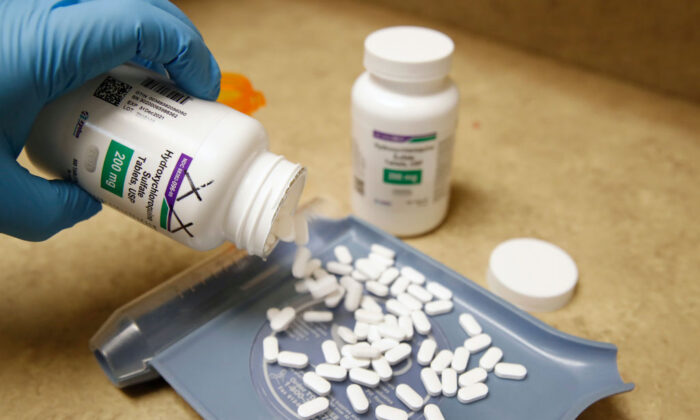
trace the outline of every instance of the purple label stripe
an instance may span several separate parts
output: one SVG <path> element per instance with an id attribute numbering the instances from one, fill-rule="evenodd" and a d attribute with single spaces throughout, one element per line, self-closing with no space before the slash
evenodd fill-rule
<path id="1" fill-rule="evenodd" d="M 375 130 L 373 132 L 373 137 L 381 140 L 400 143 L 422 141 L 428 140 L 432 140 L 436 138 L 436 133 L 430 133 L 418 135 L 400 135 L 387 133 Z"/>
<path id="2" fill-rule="evenodd" d="M 185 154 L 181 154 L 168 182 L 165 195 L 165 199 L 169 206 L 169 211 L 167 223 L 167 229 L 170 230 L 170 225 L 171 217 L 177 196 L 183 180 L 193 158 Z"/>

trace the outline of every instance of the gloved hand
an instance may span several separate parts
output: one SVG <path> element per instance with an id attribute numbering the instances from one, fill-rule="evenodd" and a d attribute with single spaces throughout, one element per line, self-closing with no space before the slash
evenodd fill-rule
<path id="1" fill-rule="evenodd" d="M 0 0 L 0 232 L 31 241 L 44 240 L 61 230 L 90 217 L 101 209 L 101 204 L 77 185 L 58 180 L 49 181 L 31 174 L 15 161 L 24 145 L 32 124 L 41 108 L 48 102 L 81 85 L 86 81 L 126 61 L 133 60 L 155 69 L 166 70 L 176 83 L 191 94 L 207 99 L 216 99 L 219 90 L 220 70 L 196 28 L 184 14 L 167 0 Z"/>

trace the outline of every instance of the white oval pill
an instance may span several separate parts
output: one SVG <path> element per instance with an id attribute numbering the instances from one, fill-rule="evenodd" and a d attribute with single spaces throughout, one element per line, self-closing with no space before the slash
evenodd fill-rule
<path id="1" fill-rule="evenodd" d="M 302 213 L 298 213 L 294 215 L 294 231 L 295 238 L 294 242 L 299 245 L 306 245 L 309 240 L 309 236 L 308 223 L 304 214 Z"/>
<path id="2" fill-rule="evenodd" d="M 340 362 L 340 366 L 346 369 L 359 368 L 369 368 L 371 361 L 368 359 L 363 359 L 355 358 L 351 356 L 342 357 Z"/>
<path id="3" fill-rule="evenodd" d="M 438 373 L 442 373 L 442 371 L 449 367 L 453 358 L 453 354 L 450 350 L 444 349 L 437 353 L 437 354 L 429 366 Z"/>
<path id="4" fill-rule="evenodd" d="M 396 267 L 391 267 L 387 269 L 382 273 L 377 281 L 382 284 L 388 286 L 392 284 L 398 277 L 399 275 L 399 271 Z"/>
<path id="5" fill-rule="evenodd" d="M 377 264 L 382 266 L 385 269 L 394 265 L 394 260 L 377 253 L 370 253 L 368 257 L 370 260 Z"/>
<path id="6" fill-rule="evenodd" d="M 424 368 L 421 370 L 420 377 L 422 382 L 425 388 L 429 395 L 433 396 L 437 396 L 442 394 L 442 385 L 437 373 L 433 369 L 429 368 Z"/>
<path id="7" fill-rule="evenodd" d="M 423 306 L 421 302 L 411 295 L 407 293 L 401 293 L 396 297 L 396 301 L 397 300 L 405 306 L 411 311 L 421 310 Z"/>
<path id="8" fill-rule="evenodd" d="M 364 392 L 360 386 L 356 384 L 349 384 L 346 389 L 347 396 L 352 406 L 354 411 L 359 414 L 362 414 L 367 412 L 369 408 L 369 401 L 366 396 Z"/>
<path id="9" fill-rule="evenodd" d="M 351 346 L 350 351 L 350 356 L 360 359 L 373 359 L 378 358 L 382 353 L 371 347 L 368 343 L 364 342 L 360 343 Z"/>
<path id="10" fill-rule="evenodd" d="M 299 246 L 296 251 L 292 266 L 292 275 L 297 278 L 304 278 L 306 265 L 311 257 L 311 251 L 307 248 L 303 246 Z"/>
<path id="11" fill-rule="evenodd" d="M 354 344 L 357 343 L 357 338 L 353 332 L 353 331 L 348 328 L 344 326 L 339 326 L 337 329 L 338 336 L 345 342 L 350 344 Z"/>
<path id="12" fill-rule="evenodd" d="M 307 322 L 329 322 L 333 320 L 333 312 L 329 311 L 305 311 L 302 315 L 303 320 Z"/>
<path id="13" fill-rule="evenodd" d="M 266 314 L 268 321 L 271 321 L 275 316 L 279 314 L 280 310 L 278 308 L 274 307 L 271 307 L 267 309 Z"/>
<path id="14" fill-rule="evenodd" d="M 329 295 L 337 290 L 339 286 L 338 282 L 335 276 L 330 274 L 325 275 L 325 276 L 318 279 L 314 282 L 310 282 L 308 286 L 309 291 L 315 299 L 320 299 L 325 297 Z"/>
<path id="15" fill-rule="evenodd" d="M 380 297 L 384 297 L 388 295 L 389 291 L 388 287 L 376 281 L 369 281 L 365 284 L 366 290 L 375 295 Z"/>
<path id="16" fill-rule="evenodd" d="M 347 369 L 341 366 L 335 364 L 325 363 L 321 363 L 316 366 L 315 371 L 318 375 L 328 380 L 337 382 L 341 382 L 345 380 L 347 376 Z"/>
<path id="17" fill-rule="evenodd" d="M 410 283 L 410 279 L 406 277 L 400 276 L 393 283 L 390 288 L 390 294 L 393 296 L 397 296 L 400 294 L 405 292 L 407 288 Z"/>
<path id="18" fill-rule="evenodd" d="M 411 283 L 418 284 L 423 284 L 425 281 L 425 276 L 414 268 L 409 266 L 406 266 L 401 269 L 401 276 L 405 277 L 409 279 Z"/>
<path id="19" fill-rule="evenodd" d="M 369 324 L 362 322 L 357 321 L 355 324 L 353 331 L 356 336 L 358 340 L 365 340 L 367 337 L 369 330 Z"/>
<path id="20" fill-rule="evenodd" d="M 296 282 L 295 281 L 294 287 L 296 292 L 301 294 L 302 293 L 307 293 L 308 291 L 308 284 L 305 279 L 303 279 Z"/>
<path id="21" fill-rule="evenodd" d="M 356 321 L 364 322 L 370 324 L 376 324 L 381 323 L 384 319 L 383 313 L 379 313 L 360 308 L 355 311 L 354 314 Z"/>
<path id="22" fill-rule="evenodd" d="M 330 273 L 341 275 L 347 275 L 352 273 L 353 269 L 352 265 L 342 263 L 337 261 L 331 261 L 326 264 L 326 270 Z"/>
<path id="23" fill-rule="evenodd" d="M 437 344 L 432 338 L 426 338 L 421 344 L 418 351 L 417 356 L 417 360 L 420 365 L 425 366 L 429 365 L 432 361 L 437 348 Z"/>
<path id="24" fill-rule="evenodd" d="M 347 247 L 343 245 L 339 245 L 334 248 L 334 254 L 338 261 L 343 264 L 351 264 L 353 260 L 352 255 Z"/>
<path id="25" fill-rule="evenodd" d="M 367 387 L 374 388 L 380 383 L 380 379 L 379 375 L 375 372 L 371 370 L 357 367 L 358 368 L 351 368 L 349 372 L 349 377 L 351 381 Z"/>
<path id="26" fill-rule="evenodd" d="M 335 341 L 331 340 L 325 340 L 322 344 L 322 351 L 325 361 L 330 364 L 336 364 L 340 362 L 340 355 L 338 347 Z"/>
<path id="27" fill-rule="evenodd" d="M 410 284 L 407 288 L 407 293 L 414 297 L 422 303 L 427 303 L 433 299 L 433 295 L 431 293 L 421 286 L 416 284 Z"/>
<path id="28" fill-rule="evenodd" d="M 385 307 L 388 312 L 393 314 L 397 316 L 408 315 L 411 313 L 411 310 L 397 300 L 395 299 L 388 299 L 385 303 Z"/>
<path id="29" fill-rule="evenodd" d="M 371 252 L 376 253 L 382 255 L 387 258 L 394 259 L 396 254 L 395 251 L 389 248 L 382 245 L 376 243 L 371 245 L 370 250 Z"/>
<path id="30" fill-rule="evenodd" d="M 404 335 L 404 340 L 408 340 L 410 341 L 413 337 L 414 333 L 414 329 L 412 320 L 411 320 L 410 316 L 406 315 L 401 315 L 398 319 L 399 328 L 401 329 Z"/>
<path id="31" fill-rule="evenodd" d="M 479 366 L 488 372 L 492 371 L 497 363 L 502 359 L 503 353 L 501 349 L 497 347 L 490 347 L 482 356 L 479 361 Z"/>
<path id="32" fill-rule="evenodd" d="M 371 260 L 367 258 L 361 258 L 355 261 L 355 268 L 370 279 L 376 279 L 380 276 L 384 269 L 385 268 Z"/>
<path id="33" fill-rule="evenodd" d="M 356 310 L 360 305 L 363 294 L 363 288 L 362 284 L 350 277 L 345 276 L 341 278 L 341 283 L 346 290 L 346 294 L 344 302 L 344 306 L 346 310 L 352 312 Z"/>
<path id="34" fill-rule="evenodd" d="M 366 295 L 362 297 L 361 304 L 361 308 L 374 312 L 377 312 L 382 313 L 383 311 L 380 305 L 377 303 L 375 299 L 370 296 Z"/>
<path id="35" fill-rule="evenodd" d="M 413 411 L 419 411 L 423 406 L 423 398 L 412 388 L 408 385 L 404 383 L 397 385 L 395 392 L 397 398 Z"/>
<path id="36" fill-rule="evenodd" d="M 325 379 L 319 375 L 314 372 L 306 372 L 303 376 L 303 381 L 304 385 L 308 387 L 312 391 L 320 396 L 325 396 L 329 394 L 331 390 L 331 384 Z"/>
<path id="37" fill-rule="evenodd" d="M 408 413 L 400 409 L 386 405 L 382 404 L 375 408 L 375 417 L 379 420 L 408 420 Z"/>
<path id="38" fill-rule="evenodd" d="M 476 383 L 486 381 L 488 374 L 483 368 L 477 367 L 470 370 L 464 373 L 459 376 L 459 385 L 462 387 L 468 386 Z"/>
<path id="39" fill-rule="evenodd" d="M 296 312 L 294 308 L 288 306 L 279 311 L 270 321 L 270 327 L 273 331 L 278 332 L 287 329 L 294 320 L 296 316 Z"/>
<path id="40" fill-rule="evenodd" d="M 294 219 L 292 215 L 281 214 L 274 222 L 274 233 L 281 241 L 288 242 L 292 242 L 295 240 Z"/>
<path id="41" fill-rule="evenodd" d="M 398 324 L 394 325 L 394 324 L 383 323 L 378 326 L 379 333 L 382 337 L 386 338 L 390 338 L 394 339 L 401 342 L 404 338 L 404 334 L 401 328 L 399 328 Z"/>
<path id="42" fill-rule="evenodd" d="M 390 365 L 386 359 L 382 357 L 371 360 L 373 361 L 371 363 L 372 368 L 379 376 L 381 380 L 385 382 L 391 380 L 393 375 L 393 371 Z"/>
<path id="43" fill-rule="evenodd" d="M 458 390 L 457 381 L 457 374 L 455 370 L 450 368 L 447 368 L 442 371 L 441 377 L 442 381 L 442 391 L 443 395 L 448 397 L 452 397 L 457 394 L 457 388 Z"/>
<path id="44" fill-rule="evenodd" d="M 385 358 L 392 366 L 404 360 L 410 356 L 412 349 L 410 345 L 406 343 L 401 343 L 392 349 L 388 350 L 384 355 Z"/>
<path id="45" fill-rule="evenodd" d="M 497 363 L 495 366 L 494 372 L 497 377 L 504 379 L 517 380 L 521 380 L 525 378 L 527 374 L 527 370 L 525 366 L 521 364 L 509 363 Z"/>
<path id="46" fill-rule="evenodd" d="M 482 399 L 486 397 L 488 393 L 488 388 L 486 384 L 480 383 L 477 383 L 464 387 L 460 389 L 457 395 L 459 402 L 466 404 Z"/>
<path id="47" fill-rule="evenodd" d="M 452 370 L 453 369 L 459 373 L 461 373 L 465 371 L 468 364 L 470 354 L 467 349 L 462 346 L 455 348 L 451 365 Z"/>
<path id="48" fill-rule="evenodd" d="M 277 362 L 280 366 L 293 368 L 297 369 L 301 369 L 305 368 L 308 364 L 309 360 L 307 355 L 303 353 L 288 351 L 282 351 L 278 353 Z"/>
<path id="49" fill-rule="evenodd" d="M 342 286 L 338 286 L 338 288 L 333 292 L 325 297 L 324 300 L 325 306 L 329 308 L 334 308 L 338 306 L 340 302 L 343 298 L 345 294 L 345 288 Z"/>
<path id="50" fill-rule="evenodd" d="M 322 263 L 320 259 L 316 258 L 313 258 L 309 260 L 305 266 L 304 271 L 304 277 L 311 277 L 315 271 L 319 269 L 321 267 Z"/>
<path id="51" fill-rule="evenodd" d="M 273 336 L 267 336 L 263 341 L 263 356 L 264 360 L 268 363 L 272 363 L 276 362 L 279 353 L 279 349 L 278 340 Z"/>
<path id="52" fill-rule="evenodd" d="M 482 328 L 480 325 L 472 315 L 467 313 L 464 313 L 460 315 L 458 320 L 460 325 L 469 336 L 472 337 L 478 335 L 482 333 Z"/>
<path id="53" fill-rule="evenodd" d="M 359 271 L 355 269 L 351 274 L 352 278 L 358 281 L 363 282 L 368 281 L 369 279 L 369 277 Z"/>
<path id="54" fill-rule="evenodd" d="M 329 409 L 330 404 L 328 399 L 324 397 L 318 397 L 314 399 L 303 404 L 298 407 L 297 413 L 302 419 L 307 420 L 319 416 L 324 413 Z"/>
<path id="55" fill-rule="evenodd" d="M 430 281 L 425 285 L 426 290 L 434 295 L 437 299 L 442 300 L 451 300 L 453 296 L 452 291 L 440 284 L 434 281 Z"/>
<path id="56" fill-rule="evenodd" d="M 465 340 L 464 347 L 472 354 L 479 352 L 485 349 L 490 346 L 492 341 L 490 335 L 483 333 Z"/>
<path id="57" fill-rule="evenodd" d="M 437 405 L 433 404 L 429 404 L 425 406 L 423 413 L 425 417 L 425 420 L 445 420 L 445 419 L 441 411 Z"/>
<path id="58" fill-rule="evenodd" d="M 377 325 L 370 325 L 367 337 L 367 341 L 371 343 L 373 343 L 380 340 L 382 337 L 379 332 L 378 327 Z"/>
<path id="59" fill-rule="evenodd" d="M 382 353 L 383 353 L 399 345 L 400 341 L 392 338 L 383 338 L 371 344 L 372 348 Z"/>
<path id="60" fill-rule="evenodd" d="M 431 330 L 431 324 L 424 312 L 420 311 L 413 311 L 410 315 L 414 325 L 416 331 L 423 335 L 429 334 Z"/>
<path id="61" fill-rule="evenodd" d="M 319 267 L 313 271 L 311 276 L 315 279 L 319 279 L 327 276 L 331 273 L 329 273 L 324 269 Z"/>
<path id="62" fill-rule="evenodd" d="M 440 300 L 436 301 L 432 301 L 425 304 L 423 309 L 425 313 L 431 316 L 435 316 L 447 313 L 453 309 L 453 305 L 452 301 L 444 300 Z"/>

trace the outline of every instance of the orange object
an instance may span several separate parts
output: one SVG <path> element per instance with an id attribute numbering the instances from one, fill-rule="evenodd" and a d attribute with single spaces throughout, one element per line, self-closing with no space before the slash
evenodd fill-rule
<path id="1" fill-rule="evenodd" d="M 250 115 L 265 104 L 265 98 L 262 92 L 254 90 L 252 84 L 245 76 L 235 73 L 223 73 L 221 80 L 221 87 L 219 96 L 217 101 L 233 108 L 243 113 Z"/>

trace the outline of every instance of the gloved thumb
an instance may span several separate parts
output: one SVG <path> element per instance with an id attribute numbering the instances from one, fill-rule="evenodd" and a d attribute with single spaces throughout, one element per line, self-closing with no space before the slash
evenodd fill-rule
<path id="1" fill-rule="evenodd" d="M 65 181 L 55 180 L 50 181 L 31 174 L 10 156 L 3 154 L 0 157 L 0 167 L 3 171 L 0 180 L 0 232 L 26 240 L 33 241 L 41 241 L 47 239 L 56 233 L 96 214 L 102 208 L 100 203 L 77 185 Z"/>

